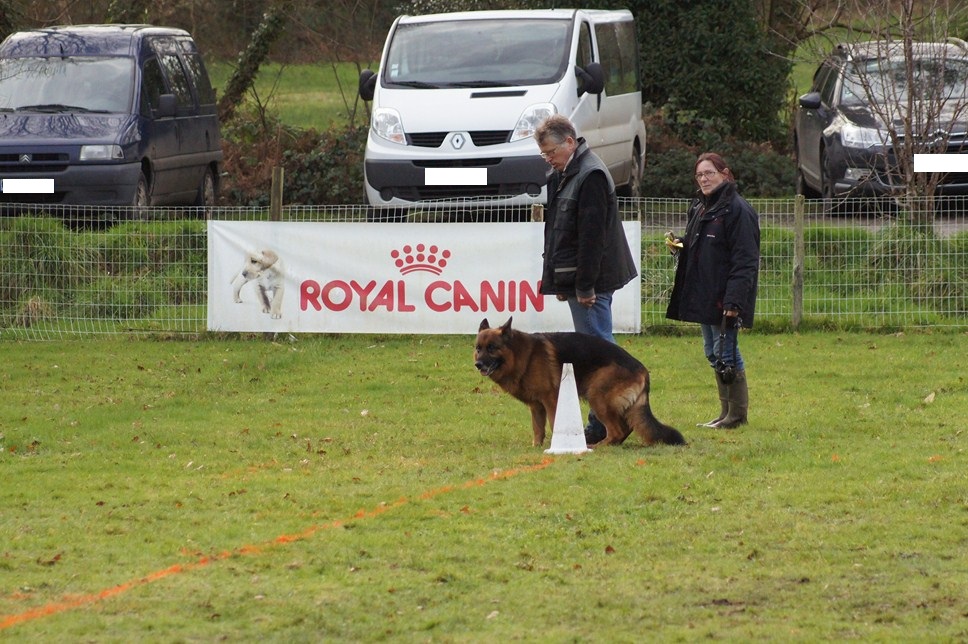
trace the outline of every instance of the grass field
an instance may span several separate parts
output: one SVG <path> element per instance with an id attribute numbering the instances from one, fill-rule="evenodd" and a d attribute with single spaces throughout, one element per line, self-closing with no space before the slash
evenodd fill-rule
<path id="1" fill-rule="evenodd" d="M 624 642 L 711 639 L 963 641 L 968 637 L 968 464 L 964 448 L 968 407 L 968 337 L 964 334 L 750 334 L 743 335 L 752 398 L 750 426 L 731 432 L 695 428 L 715 411 L 715 388 L 695 337 L 621 337 L 620 342 L 652 368 L 654 413 L 683 431 L 690 446 L 646 448 L 636 442 L 579 456 L 549 456 L 530 446 L 528 411 L 477 374 L 471 364 L 471 337 L 354 336 L 172 342 L 112 338 L 67 342 L 4 343 L 0 424 L 0 641 L 243 641 Z"/>
<path id="2" fill-rule="evenodd" d="M 365 123 L 368 117 L 357 94 L 359 71 L 355 64 L 345 63 L 326 63 L 291 65 L 269 64 L 262 66 L 255 85 L 255 93 L 262 104 L 284 124 L 299 128 L 313 128 L 322 132 L 336 126 L 344 126 L 355 117 L 356 123 Z M 220 97 L 234 69 L 229 62 L 207 62 L 213 85 Z M 255 99 L 250 91 L 248 100 L 253 103 Z M 372 63 L 370 69 L 376 69 L 378 63 Z"/>

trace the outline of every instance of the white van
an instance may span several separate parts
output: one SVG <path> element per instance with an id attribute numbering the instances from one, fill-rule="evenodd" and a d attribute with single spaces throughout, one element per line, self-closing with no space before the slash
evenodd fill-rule
<path id="1" fill-rule="evenodd" d="M 637 197 L 645 158 L 646 134 L 641 109 L 638 50 L 633 16 L 628 10 L 542 10 L 482 11 L 398 17 L 388 33 L 378 74 L 365 69 L 360 78 L 360 97 L 374 102 L 365 154 L 366 201 L 375 209 L 401 209 L 422 201 L 479 198 L 509 206 L 546 202 L 545 181 L 550 168 L 540 156 L 533 134 L 538 123 L 553 113 L 565 114 L 608 167 L 621 195 Z"/>

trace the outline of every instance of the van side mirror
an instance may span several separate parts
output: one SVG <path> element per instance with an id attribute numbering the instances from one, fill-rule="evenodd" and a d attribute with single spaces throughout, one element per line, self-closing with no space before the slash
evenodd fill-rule
<path id="1" fill-rule="evenodd" d="M 366 101 L 371 101 L 374 96 L 377 77 L 376 73 L 368 69 L 364 69 L 360 75 L 358 90 L 360 98 Z"/>
<path id="2" fill-rule="evenodd" d="M 164 118 L 176 116 L 177 104 L 177 100 L 174 94 L 160 94 L 158 101 L 158 105 L 154 110 L 154 118 Z"/>
<path id="3" fill-rule="evenodd" d="M 599 94 L 604 90 L 605 84 L 605 78 L 604 71 L 600 63 L 592 62 L 587 65 L 584 69 L 580 67 L 576 66 L 575 71 L 578 82 L 578 95 L 580 96 L 586 93 L 595 94 Z"/>

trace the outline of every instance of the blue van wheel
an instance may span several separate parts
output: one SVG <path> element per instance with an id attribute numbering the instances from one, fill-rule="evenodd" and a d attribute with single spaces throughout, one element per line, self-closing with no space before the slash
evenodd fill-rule
<path id="1" fill-rule="evenodd" d="M 147 220 L 150 216 L 149 209 L 151 204 L 150 189 L 148 181 L 143 172 L 140 172 L 138 182 L 131 208 L 127 208 L 126 219 L 131 220 Z"/>
<path id="2" fill-rule="evenodd" d="M 216 206 L 217 198 L 217 185 L 213 173 L 211 169 L 206 169 L 201 182 L 198 193 L 196 197 L 195 206 L 205 208 L 210 208 Z"/>

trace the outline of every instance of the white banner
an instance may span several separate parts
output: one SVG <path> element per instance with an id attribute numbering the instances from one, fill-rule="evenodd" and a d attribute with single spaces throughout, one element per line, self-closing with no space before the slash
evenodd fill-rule
<path id="1" fill-rule="evenodd" d="M 208 329 L 213 331 L 450 334 L 475 333 L 485 316 L 493 327 L 513 316 L 515 327 L 528 332 L 573 330 L 568 304 L 538 293 L 542 265 L 543 223 L 446 223 L 442 224 L 314 223 L 208 221 Z M 640 283 L 638 277 L 616 293 L 613 300 L 613 326 L 616 333 L 639 333 L 641 304 Z M 636 221 L 623 223 L 631 249 L 641 248 L 641 231 Z M 636 268 L 640 270 L 640 252 L 633 252 Z"/>

